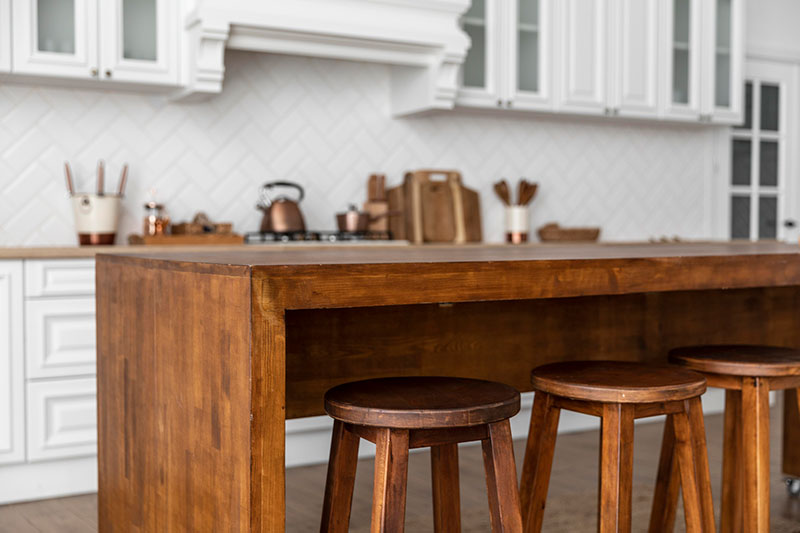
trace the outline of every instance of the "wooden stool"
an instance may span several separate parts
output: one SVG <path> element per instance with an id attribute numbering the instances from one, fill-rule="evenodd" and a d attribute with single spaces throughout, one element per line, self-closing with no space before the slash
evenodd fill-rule
<path id="1" fill-rule="evenodd" d="M 601 417 L 600 486 L 598 532 L 631 532 L 631 516 L 634 419 L 668 414 L 667 432 L 675 435 L 675 447 L 681 477 L 686 515 L 687 531 L 714 532 L 714 520 L 702 409 L 700 397 L 706 389 L 706 382 L 702 375 L 679 368 L 610 361 L 583 361 L 550 364 L 535 369 L 531 376 L 535 397 L 521 480 L 521 496 L 525 532 L 540 532 L 541 528 L 553 457 L 560 409 L 564 409 Z"/>
<path id="2" fill-rule="evenodd" d="M 325 410 L 335 420 L 329 461 L 321 527 L 321 532 L 347 532 L 348 528 L 360 437 L 377 444 L 371 532 L 402 532 L 404 527 L 408 452 L 410 448 L 431 447 L 435 532 L 460 532 L 459 472 L 457 443 L 481 440 L 490 506 L 492 530 L 496 532 L 522 532 L 519 497 L 509 420 L 520 408 L 520 395 L 513 387 L 497 383 L 468 379 L 437 377 L 410 377 L 375 379 L 345 384 L 330 389 L 325 396 Z"/>
<path id="3" fill-rule="evenodd" d="M 700 372 L 706 377 L 709 386 L 726 389 L 725 404 L 721 525 L 721 533 L 744 531 L 750 533 L 769 532 L 770 473 L 769 468 L 769 390 L 800 389 L 800 350 L 765 346 L 729 345 L 685 347 L 672 350 L 669 355 L 670 362 Z M 661 461 L 666 470 L 659 473 L 659 486 L 671 486 L 674 482 L 671 466 L 666 464 L 666 456 L 670 455 L 671 441 L 665 437 Z M 673 513 L 677 502 L 672 490 L 662 490 L 659 505 Z"/>

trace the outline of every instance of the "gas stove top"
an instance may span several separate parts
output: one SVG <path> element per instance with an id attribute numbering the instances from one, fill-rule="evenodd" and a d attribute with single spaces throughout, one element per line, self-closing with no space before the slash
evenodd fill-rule
<path id="1" fill-rule="evenodd" d="M 301 231 L 297 232 L 250 232 L 245 235 L 245 244 L 269 244 L 274 243 L 279 244 L 297 242 L 326 243 L 345 243 L 350 244 L 362 242 L 380 243 L 389 242 L 393 242 L 391 232 L 350 232 L 328 231 Z"/>

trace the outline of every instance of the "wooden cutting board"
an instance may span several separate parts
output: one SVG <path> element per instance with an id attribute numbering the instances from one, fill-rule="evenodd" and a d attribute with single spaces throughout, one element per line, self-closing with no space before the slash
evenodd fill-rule
<path id="1" fill-rule="evenodd" d="M 136 234 L 129 235 L 128 239 L 130 245 L 227 245 L 244 244 L 244 239 L 242 235 L 230 233 L 228 234 L 193 234 L 144 236 Z"/>

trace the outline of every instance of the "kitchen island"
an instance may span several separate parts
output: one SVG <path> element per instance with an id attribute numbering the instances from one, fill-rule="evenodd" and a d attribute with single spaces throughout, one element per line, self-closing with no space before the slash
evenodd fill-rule
<path id="1" fill-rule="evenodd" d="M 341 382 L 386 375 L 447 375 L 493 379 L 529 392 L 531 368 L 546 362 L 575 359 L 619 359 L 663 363 L 669 347 L 699 343 L 770 343 L 800 348 L 800 247 L 774 244 L 705 244 L 490 246 L 330 249 L 301 249 L 272 253 L 254 250 L 97 256 L 99 471 L 99 521 L 101 530 L 284 531 L 284 419 L 322 414 L 323 392 Z M 786 409 L 785 442 L 800 442 L 800 422 L 796 410 Z M 784 446 L 784 470 L 800 476 L 800 446 Z"/>

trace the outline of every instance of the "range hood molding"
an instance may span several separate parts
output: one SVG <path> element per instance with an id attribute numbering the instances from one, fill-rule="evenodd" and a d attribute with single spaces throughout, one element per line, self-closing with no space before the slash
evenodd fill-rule
<path id="1" fill-rule="evenodd" d="M 185 87 L 180 96 L 188 99 L 221 92 L 224 78 L 224 49 L 231 49 L 374 62 L 391 65 L 391 107 L 394 115 L 406 115 L 437 109 L 453 109 L 459 83 L 459 71 L 470 45 L 470 39 L 459 26 L 459 20 L 469 7 L 470 0 L 201 0 L 186 22 L 190 56 Z"/>

